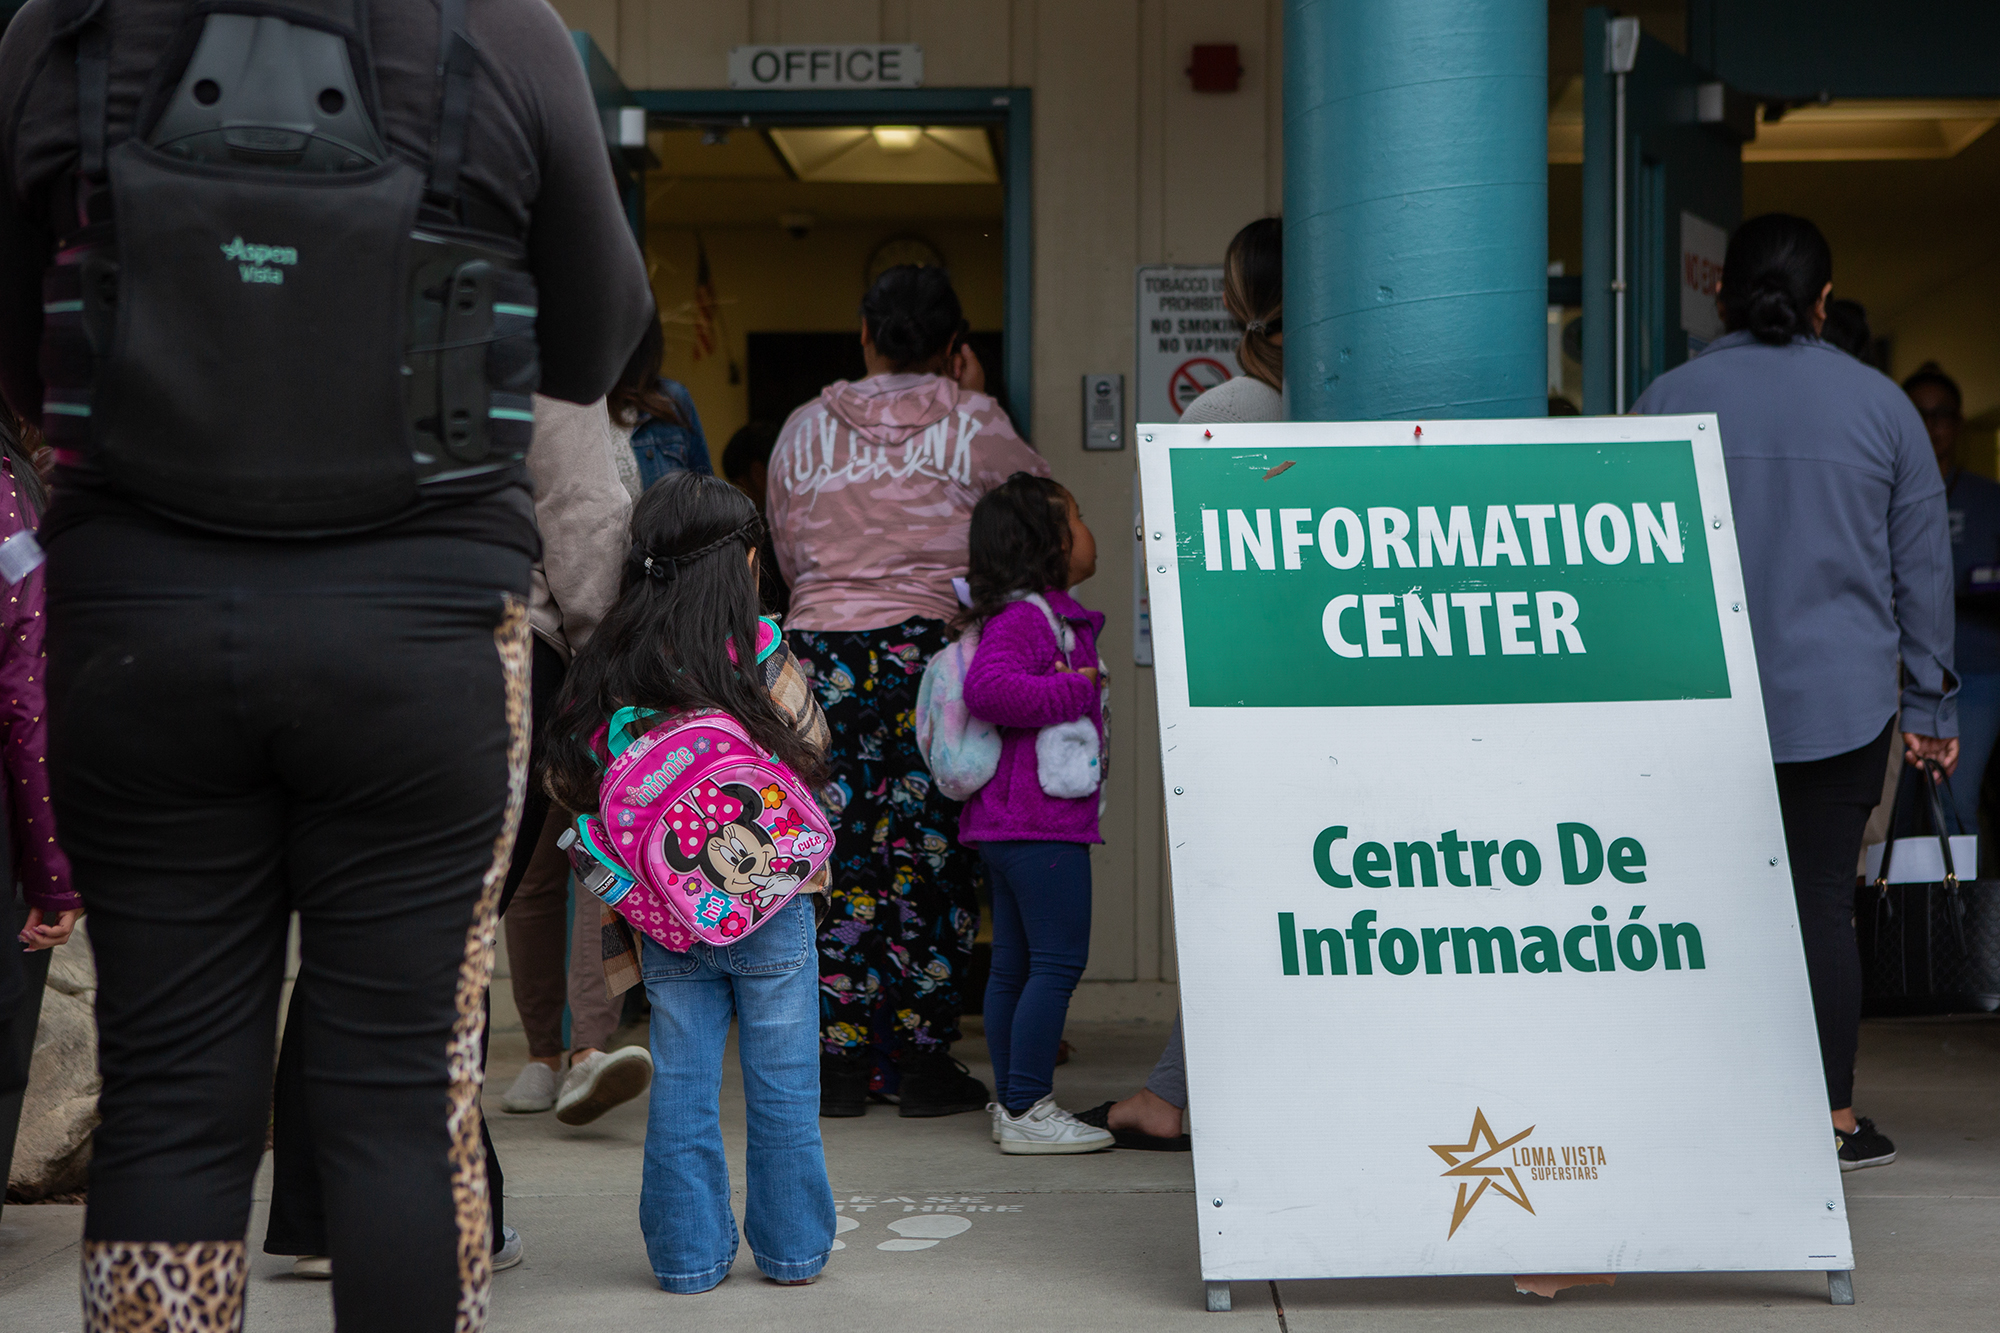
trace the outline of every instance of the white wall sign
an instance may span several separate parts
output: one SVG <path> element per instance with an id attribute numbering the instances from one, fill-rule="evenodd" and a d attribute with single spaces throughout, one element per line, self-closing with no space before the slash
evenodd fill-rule
<path id="1" fill-rule="evenodd" d="M 734 46 L 728 55 L 729 86 L 734 89 L 857 89 L 922 86 L 923 65 L 922 47 L 912 44 L 837 44 L 825 45 Z"/>
<path id="2" fill-rule="evenodd" d="M 1684 210 L 1681 214 L 1679 280 L 1681 328 L 1692 338 L 1704 344 L 1720 336 L 1725 331 L 1716 304 L 1729 235 L 1725 230 Z"/>
<path id="3" fill-rule="evenodd" d="M 1223 308 L 1223 266 L 1144 266 L 1137 269 L 1136 384 L 1135 419 L 1140 422 L 1174 422 L 1200 392 L 1243 373 L 1235 352 L 1244 330 Z"/>
<path id="4" fill-rule="evenodd" d="M 1138 431 L 1182 1002 L 1193 1105 L 1201 1264 L 1209 1281 L 1354 1276 L 1852 1268 L 1852 1253 L 1788 868 L 1716 418 L 1711 416 L 1477 421 L 1143 426 Z M 1676 1130 L 1699 1107 L 1698 1145 Z"/>

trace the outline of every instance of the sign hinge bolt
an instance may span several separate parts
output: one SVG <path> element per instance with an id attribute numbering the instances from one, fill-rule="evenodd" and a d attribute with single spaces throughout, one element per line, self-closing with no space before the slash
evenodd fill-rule
<path id="1" fill-rule="evenodd" d="M 1731 608 L 1733 612 L 1741 612 L 1741 603 L 1732 603 Z"/>
<path id="2" fill-rule="evenodd" d="M 1178 786 L 1174 788 L 1174 794 L 1178 796 L 1184 794 L 1184 789 Z"/>
<path id="3" fill-rule="evenodd" d="M 1718 516 L 1712 520 L 1712 527 L 1719 530 L 1722 526 L 1722 521 Z"/>
<path id="4" fill-rule="evenodd" d="M 1779 864 L 1780 858 L 1774 856 L 1769 858 L 1769 865 L 1774 867 Z"/>
<path id="5" fill-rule="evenodd" d="M 1219 1208 L 1223 1205 L 1223 1200 L 1219 1197 L 1212 1199 L 1212 1206 Z M 1829 1202 L 1829 1207 L 1833 1206 Z"/>
<path id="6" fill-rule="evenodd" d="M 1826 1201 L 1826 1207 L 1828 1211 L 1836 1211 L 1836 1202 L 1830 1199 Z"/>
<path id="7" fill-rule="evenodd" d="M 1153 540 L 1160 540 L 1162 536 L 1161 532 L 1155 531 L 1152 535 Z"/>
<path id="8" fill-rule="evenodd" d="M 1156 572 L 1163 573 L 1167 572 L 1167 567 L 1164 565 L 1158 565 L 1156 568 Z"/>

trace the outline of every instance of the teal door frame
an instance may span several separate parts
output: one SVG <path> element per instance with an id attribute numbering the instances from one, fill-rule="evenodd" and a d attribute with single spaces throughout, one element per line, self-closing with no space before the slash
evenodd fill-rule
<path id="1" fill-rule="evenodd" d="M 1025 88 L 866 89 L 849 92 L 775 92 L 719 90 L 635 90 L 625 94 L 625 105 L 644 106 L 650 119 L 744 127 L 771 125 L 824 125 L 864 123 L 979 124 L 998 126 L 1004 131 L 1000 163 L 1004 198 L 1004 349 L 1009 411 L 1025 436 L 1033 431 L 1032 303 L 1033 265 L 1032 190 L 1032 91 Z"/>

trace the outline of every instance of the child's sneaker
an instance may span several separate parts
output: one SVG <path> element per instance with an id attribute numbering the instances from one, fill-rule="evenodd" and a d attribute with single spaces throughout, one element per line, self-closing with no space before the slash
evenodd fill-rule
<path id="1" fill-rule="evenodd" d="M 1002 1109 L 999 1113 L 1000 1152 L 1010 1155 L 1077 1154 L 1099 1151 L 1113 1147 L 1114 1137 L 1108 1130 L 1085 1125 L 1055 1103 L 1051 1093 L 1018 1115 Z"/>

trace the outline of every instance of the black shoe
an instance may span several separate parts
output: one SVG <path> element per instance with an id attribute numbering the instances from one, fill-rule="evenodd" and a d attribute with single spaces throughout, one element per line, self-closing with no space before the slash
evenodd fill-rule
<path id="1" fill-rule="evenodd" d="M 830 1118 L 858 1117 L 866 1114 L 870 1073 L 870 1060 L 864 1052 L 833 1054 L 823 1052 L 821 1060 L 821 1097 L 820 1116 Z"/>
<path id="2" fill-rule="evenodd" d="M 1857 1130 L 1850 1132 L 1834 1131 L 1841 1171 L 1845 1172 L 1890 1164 L 1896 1160 L 1896 1150 L 1891 1140 L 1877 1130 L 1872 1120 L 1867 1117 L 1857 1117 Z"/>
<path id="3" fill-rule="evenodd" d="M 953 1058 L 945 1048 L 937 1047 L 930 1050 L 905 1054 L 899 1061 L 901 1076 L 899 1115 L 903 1117 L 935 1117 L 984 1110 L 992 1099 L 986 1085 L 970 1075 L 966 1066 Z"/>
<path id="4" fill-rule="evenodd" d="M 1097 1106 L 1075 1114 L 1075 1119 L 1084 1124 L 1112 1132 L 1116 1147 L 1148 1151 L 1191 1152 L 1191 1136 L 1185 1133 L 1170 1137 L 1155 1136 L 1134 1130 L 1111 1127 L 1107 1120 L 1114 1102 L 1105 1102 Z"/>

